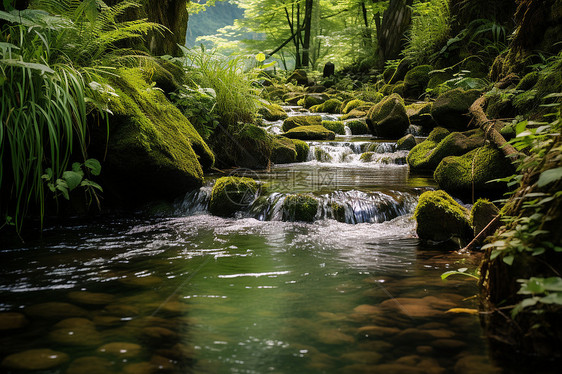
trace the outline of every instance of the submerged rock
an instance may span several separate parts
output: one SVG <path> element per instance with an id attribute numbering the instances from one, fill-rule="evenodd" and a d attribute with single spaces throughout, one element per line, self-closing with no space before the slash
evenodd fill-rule
<path id="1" fill-rule="evenodd" d="M 112 302 L 117 298 L 113 295 L 104 293 L 96 293 L 84 291 L 77 291 L 68 293 L 68 298 L 73 301 L 80 304 L 91 305 L 105 305 Z"/>
<path id="2" fill-rule="evenodd" d="M 392 94 L 384 99 L 369 110 L 367 117 L 367 123 L 373 135 L 388 138 L 399 138 L 403 136 L 410 125 L 410 123 L 405 108 L 403 99 L 398 94 Z"/>
<path id="3" fill-rule="evenodd" d="M 106 359 L 98 357 L 92 356 L 88 356 L 84 357 L 81 357 L 73 361 L 69 366 L 65 374 L 109 374 L 113 373 L 112 369 L 113 363 Z"/>
<path id="4" fill-rule="evenodd" d="M 331 131 L 320 125 L 315 125 L 311 126 L 300 126 L 292 129 L 283 134 L 284 136 L 292 139 L 309 140 L 331 140 L 335 139 L 335 132 Z"/>
<path id="5" fill-rule="evenodd" d="M 434 178 L 441 188 L 451 193 L 455 193 L 467 195 L 471 193 L 473 188 L 477 197 L 494 191 L 499 192 L 504 191 L 506 187 L 505 183 L 498 182 L 494 183 L 489 183 L 489 181 L 505 177 L 513 174 L 515 170 L 510 161 L 504 155 L 501 151 L 490 145 L 475 149 L 461 156 L 453 156 L 444 158 L 435 171 Z"/>
<path id="6" fill-rule="evenodd" d="M 102 343 L 101 335 L 92 326 L 83 326 L 81 327 L 75 327 L 59 328 L 50 332 L 49 335 L 49 339 L 54 342 L 60 344 L 74 346 L 97 346 Z"/>
<path id="7" fill-rule="evenodd" d="M 48 302 L 46 303 L 36 304 L 25 308 L 24 311 L 28 316 L 40 318 L 51 319 L 63 319 L 73 317 L 83 317 L 88 315 L 87 311 L 79 307 L 72 304 L 61 302 Z"/>
<path id="8" fill-rule="evenodd" d="M 318 209 L 319 203 L 317 199 L 314 196 L 301 194 L 296 194 L 287 196 L 283 203 L 282 210 L 283 208 L 283 221 L 296 221 L 313 222 Z"/>
<path id="9" fill-rule="evenodd" d="M 14 312 L 4 312 L 0 314 L 0 331 L 12 330 L 19 329 L 24 327 L 28 324 L 28 320 L 23 314 Z"/>
<path id="10" fill-rule="evenodd" d="M 417 222 L 416 232 L 421 240 L 429 240 L 437 242 L 449 240 L 453 237 L 463 239 L 469 239 L 472 235 L 472 230 L 469 223 L 469 212 L 444 191 L 439 190 L 437 191 L 427 191 L 420 196 L 419 201 L 414 213 L 414 217 Z"/>
<path id="11" fill-rule="evenodd" d="M 438 96 L 432 107 L 431 114 L 438 126 L 461 130 L 465 130 L 470 120 L 468 113 L 469 108 L 480 95 L 480 91 L 475 89 L 466 91 L 460 88 L 457 88 L 446 92 Z"/>
<path id="12" fill-rule="evenodd" d="M 209 210 L 212 214 L 220 216 L 227 217 L 234 215 L 235 212 L 245 208 L 254 200 L 258 189 L 258 185 L 256 181 L 250 178 L 246 178 L 230 176 L 231 177 L 223 177 L 218 179 L 213 187 L 209 206 Z"/>
<path id="13" fill-rule="evenodd" d="M 97 349 L 97 352 L 103 354 L 120 358 L 131 358 L 138 357 L 142 351 L 142 347 L 137 344 L 125 342 L 112 342 L 114 343 L 109 343 L 102 346 Z"/>
<path id="14" fill-rule="evenodd" d="M 8 369 L 25 370 L 44 370 L 53 368 L 61 365 L 68 361 L 69 357 L 67 354 L 49 349 L 33 349 L 9 355 L 3 359 L 1 366 Z"/>
<path id="15" fill-rule="evenodd" d="M 321 116 L 317 115 L 311 116 L 292 116 L 284 120 L 282 127 L 282 131 L 286 132 L 293 128 L 299 127 L 300 126 L 321 125 L 322 120 Z"/>

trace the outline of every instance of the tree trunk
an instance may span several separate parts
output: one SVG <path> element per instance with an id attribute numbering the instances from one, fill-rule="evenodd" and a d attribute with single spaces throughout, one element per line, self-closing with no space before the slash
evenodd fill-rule
<path id="1" fill-rule="evenodd" d="M 312 13 L 314 4 L 314 0 L 305 0 L 305 4 L 304 27 L 304 36 L 303 43 L 302 60 L 301 62 L 303 67 L 308 67 L 310 59 L 309 57 L 310 51 L 311 30 L 312 18 Z"/>
<path id="2" fill-rule="evenodd" d="M 382 18 L 382 23 L 376 19 L 377 32 L 379 65 L 382 68 L 387 60 L 397 59 L 404 45 L 404 36 L 410 25 L 412 13 L 411 6 L 414 0 L 390 0 L 389 6 L 385 11 Z"/>

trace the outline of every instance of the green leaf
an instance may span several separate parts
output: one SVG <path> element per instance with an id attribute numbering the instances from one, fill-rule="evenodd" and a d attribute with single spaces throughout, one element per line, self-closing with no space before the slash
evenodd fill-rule
<path id="1" fill-rule="evenodd" d="M 74 189 L 78 186 L 79 186 L 84 176 L 80 173 L 73 171 L 65 171 L 63 174 L 63 178 L 66 182 L 68 189 L 68 190 L 72 191 Z"/>
<path id="2" fill-rule="evenodd" d="M 514 256 L 512 255 L 508 255 L 503 257 L 503 262 L 509 265 L 512 265 L 514 260 Z"/>
<path id="3" fill-rule="evenodd" d="M 92 181 L 86 179 L 82 181 L 80 185 L 83 187 L 91 187 L 97 189 L 101 192 L 103 192 L 103 191 L 102 187 L 98 184 Z"/>
<path id="4" fill-rule="evenodd" d="M 70 200 L 68 187 L 67 182 L 61 179 L 57 179 L 56 184 L 56 190 L 60 191 L 65 199 L 68 200 Z"/>
<path id="5" fill-rule="evenodd" d="M 546 304 L 555 304 L 562 305 L 562 293 L 556 292 L 555 292 L 539 299 L 540 302 Z"/>
<path id="6" fill-rule="evenodd" d="M 538 187 L 542 187 L 546 185 L 559 180 L 562 179 L 562 167 L 551 169 L 542 172 L 537 183 Z"/>
<path id="7" fill-rule="evenodd" d="M 89 159 L 84 162 L 84 166 L 85 166 L 89 169 L 92 174 L 92 175 L 96 176 L 100 175 L 101 171 L 101 165 L 99 161 L 95 159 Z"/>

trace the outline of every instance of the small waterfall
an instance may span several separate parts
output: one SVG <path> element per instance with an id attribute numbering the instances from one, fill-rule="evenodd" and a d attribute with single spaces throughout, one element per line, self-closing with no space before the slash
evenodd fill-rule
<path id="1" fill-rule="evenodd" d="M 311 162 L 330 163 L 334 164 L 351 163 L 358 165 L 367 166 L 376 164 L 387 165 L 405 165 L 408 151 L 396 151 L 396 147 L 395 143 L 387 142 L 382 143 L 362 142 L 309 142 L 310 150 L 308 156 L 307 161 Z"/>
<path id="2" fill-rule="evenodd" d="M 382 192 L 378 191 L 369 193 L 355 190 L 349 191 L 336 191 L 323 195 L 315 196 L 319 204 L 315 220 L 331 219 L 350 224 L 367 223 L 378 223 L 390 220 L 400 216 L 412 213 L 417 201 L 417 197 L 411 193 L 394 191 Z M 240 217 L 250 217 L 262 221 L 282 221 L 284 214 L 284 201 L 290 194 L 275 192 L 256 198 L 248 208 L 240 211 L 235 216 Z M 177 210 L 178 214 L 185 215 L 193 215 L 207 212 L 211 191 L 211 186 L 207 186 L 187 194 Z"/>
<path id="3" fill-rule="evenodd" d="M 345 136 L 351 136 L 353 135 L 351 129 L 346 125 L 344 125 Z"/>

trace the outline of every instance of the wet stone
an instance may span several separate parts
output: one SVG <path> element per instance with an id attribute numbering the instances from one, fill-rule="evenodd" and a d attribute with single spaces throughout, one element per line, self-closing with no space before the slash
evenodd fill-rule
<path id="1" fill-rule="evenodd" d="M 142 348 L 140 345 L 132 343 L 124 342 L 112 342 L 114 343 L 109 343 L 102 346 L 97 349 L 97 352 L 120 358 L 133 358 L 139 356 L 141 352 Z"/>
<path id="2" fill-rule="evenodd" d="M 114 327 L 119 325 L 123 323 L 122 319 L 119 317 L 108 315 L 98 315 L 93 318 L 93 323 L 98 326 L 105 327 Z"/>
<path id="3" fill-rule="evenodd" d="M 195 348 L 181 343 L 178 343 L 169 349 L 159 349 L 154 352 L 160 355 L 174 360 L 181 361 L 185 361 L 193 359 L 196 355 Z"/>
<path id="4" fill-rule="evenodd" d="M 68 298 L 74 302 L 79 304 L 90 305 L 106 305 L 111 303 L 115 301 L 116 297 L 114 295 L 103 293 L 96 293 L 85 291 L 76 291 L 68 293 Z"/>
<path id="5" fill-rule="evenodd" d="M 140 363 L 135 363 L 129 364 L 123 367 L 123 373 L 126 374 L 148 374 L 155 373 L 157 370 L 153 364 L 149 362 L 138 362 Z"/>
<path id="6" fill-rule="evenodd" d="M 351 336 L 344 333 L 336 329 L 323 329 L 325 330 L 320 330 L 316 338 L 320 343 L 333 345 L 342 344 L 354 343 L 355 339 Z"/>
<path id="7" fill-rule="evenodd" d="M 75 360 L 70 364 L 65 374 L 112 374 L 114 371 L 111 370 L 113 363 L 109 360 L 98 357 L 92 356 L 88 356 L 86 357 L 82 357 Z"/>
<path id="8" fill-rule="evenodd" d="M 158 314 L 177 316 L 181 315 L 187 312 L 188 307 L 185 303 L 174 301 L 164 302 L 166 303 L 156 304 L 151 304 L 150 307 L 154 309 Z"/>
<path id="9" fill-rule="evenodd" d="M 119 279 L 119 282 L 125 285 L 135 287 L 152 287 L 163 283 L 163 280 L 156 276 L 151 275 L 142 277 L 129 276 Z"/>
<path id="10" fill-rule="evenodd" d="M 488 358 L 484 356 L 474 355 L 465 355 L 458 360 L 454 366 L 454 370 L 455 374 L 484 374 L 501 373 L 502 370 L 491 365 Z"/>
<path id="11" fill-rule="evenodd" d="M 14 312 L 5 312 L 0 314 L 0 331 L 12 330 L 19 329 L 24 327 L 28 324 L 28 320 L 23 314 Z"/>
<path id="12" fill-rule="evenodd" d="M 141 331 L 143 337 L 147 339 L 153 344 L 171 343 L 179 338 L 178 334 L 168 329 L 160 327 L 144 327 Z"/>
<path id="13" fill-rule="evenodd" d="M 426 372 L 425 370 L 412 366 L 405 365 L 397 363 L 392 363 L 390 364 L 385 364 L 377 365 L 370 367 L 369 373 L 374 373 L 395 374 L 425 374 Z"/>
<path id="14" fill-rule="evenodd" d="M 434 350 L 431 346 L 425 345 L 421 345 L 423 346 L 417 346 L 416 348 L 416 352 L 422 355 L 428 355 L 433 353 L 434 351 Z"/>
<path id="15" fill-rule="evenodd" d="M 48 302 L 46 303 L 36 304 L 25 308 L 24 311 L 28 316 L 32 317 L 50 319 L 62 319 L 74 317 L 84 317 L 88 315 L 87 311 L 79 307 L 69 303 L 59 302 Z"/>
<path id="16" fill-rule="evenodd" d="M 55 329 L 70 328 L 84 328 L 88 327 L 90 328 L 94 328 L 94 322 L 90 321 L 89 319 L 83 318 L 69 318 L 61 321 L 54 325 Z"/>
<path id="17" fill-rule="evenodd" d="M 68 361 L 69 359 L 68 355 L 62 352 L 54 351 L 50 349 L 33 349 L 9 355 L 3 359 L 1 366 L 9 369 L 26 370 L 44 370 L 56 367 Z"/>
<path id="18" fill-rule="evenodd" d="M 54 330 L 49 333 L 49 339 L 54 342 L 60 344 L 66 345 L 89 346 L 97 346 L 102 343 L 101 334 L 91 327 L 73 327 L 71 328 L 62 328 Z"/>
<path id="19" fill-rule="evenodd" d="M 398 334 L 400 331 L 400 329 L 392 327 L 387 327 L 371 325 L 372 326 L 364 326 L 358 329 L 358 332 L 369 336 L 389 336 Z"/>
<path id="20" fill-rule="evenodd" d="M 465 348 L 466 347 L 466 343 L 462 341 L 458 340 L 450 339 L 436 339 L 438 340 L 434 340 L 431 344 L 436 350 L 444 352 L 457 352 Z"/>
<path id="21" fill-rule="evenodd" d="M 353 352 L 344 354 L 340 357 L 344 360 L 353 362 L 358 363 L 371 364 L 375 364 L 379 362 L 382 358 L 382 354 L 372 351 L 359 351 L 357 352 Z"/>
<path id="22" fill-rule="evenodd" d="M 112 304 L 114 305 L 109 305 L 104 308 L 103 312 L 112 316 L 123 317 L 132 317 L 136 316 L 140 314 L 140 310 L 136 306 L 128 305 L 116 304 Z"/>

